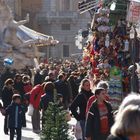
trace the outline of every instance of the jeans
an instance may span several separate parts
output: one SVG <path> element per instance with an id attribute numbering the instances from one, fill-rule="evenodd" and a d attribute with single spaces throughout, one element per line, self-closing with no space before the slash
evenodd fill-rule
<path id="1" fill-rule="evenodd" d="M 26 114 L 23 114 L 23 127 L 26 127 Z"/>
<path id="2" fill-rule="evenodd" d="M 17 135 L 17 140 L 21 140 L 21 128 L 10 128 L 10 140 L 14 140 L 15 130 Z"/>
<path id="3" fill-rule="evenodd" d="M 82 134 L 83 140 L 85 140 L 85 120 L 80 120 L 80 125 L 82 130 Z"/>

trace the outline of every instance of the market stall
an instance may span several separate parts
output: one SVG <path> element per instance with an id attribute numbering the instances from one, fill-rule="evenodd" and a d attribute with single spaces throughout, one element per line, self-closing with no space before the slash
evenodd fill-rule
<path id="1" fill-rule="evenodd" d="M 128 70 L 128 68 L 131 63 L 130 51 L 129 36 L 127 32 L 127 21 L 124 19 L 118 19 L 117 23 L 112 26 L 110 23 L 110 9 L 107 7 L 101 6 L 97 11 L 93 17 L 91 28 L 89 32 L 92 32 L 92 37 L 91 35 L 89 40 L 88 38 L 87 44 L 83 49 L 83 63 L 88 66 L 89 64 L 91 69 L 90 70 L 93 76 L 93 83 L 95 83 L 99 80 L 104 80 L 109 82 L 109 87 L 110 101 L 112 105 L 114 110 L 118 109 L 119 106 L 123 99 L 130 91 L 130 80 L 131 76 Z"/>

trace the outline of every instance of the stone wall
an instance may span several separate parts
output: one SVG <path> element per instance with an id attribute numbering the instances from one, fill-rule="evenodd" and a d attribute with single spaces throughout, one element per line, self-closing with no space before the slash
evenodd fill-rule
<path id="1" fill-rule="evenodd" d="M 69 0 L 69 4 L 67 2 L 68 0 L 23 0 L 21 4 L 22 9 L 21 12 L 22 18 L 24 18 L 26 14 L 26 13 L 30 13 L 30 21 L 28 25 L 27 23 L 27 26 L 42 33 L 51 35 L 55 38 L 61 42 L 54 48 L 49 47 L 44 49 L 44 52 L 46 52 L 46 56 L 49 57 L 58 57 L 60 58 L 64 56 L 63 51 L 63 46 L 65 45 L 69 46 L 69 56 L 72 54 L 80 52 L 75 45 L 75 36 L 79 29 L 87 28 L 87 24 L 90 20 L 90 18 L 89 13 L 88 13 L 81 15 L 78 12 L 78 1 L 80 0 Z M 62 24 L 69 24 L 71 29 L 67 30 L 62 30 Z M 65 8 L 68 7 L 67 9 Z"/>

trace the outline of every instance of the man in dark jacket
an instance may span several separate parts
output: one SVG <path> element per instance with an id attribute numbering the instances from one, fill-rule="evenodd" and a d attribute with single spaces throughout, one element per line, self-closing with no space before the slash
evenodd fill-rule
<path id="1" fill-rule="evenodd" d="M 66 83 L 64 74 L 60 74 L 58 77 L 58 80 L 54 83 L 55 85 L 55 87 L 57 91 L 57 93 L 60 93 L 63 97 L 64 108 L 67 109 L 68 107 L 70 97 L 71 99 L 70 95 L 69 86 L 67 82 Z"/>
<path id="2" fill-rule="evenodd" d="M 34 80 L 34 86 L 39 85 L 37 84 L 42 84 L 43 82 L 43 77 L 40 73 L 40 69 L 37 69 L 35 73 Z"/>
<path id="3" fill-rule="evenodd" d="M 41 96 L 40 105 L 41 110 L 42 108 L 42 128 L 44 126 L 45 122 L 45 118 L 44 117 L 46 109 L 47 110 L 49 103 L 54 101 L 54 84 L 51 82 L 47 82 L 44 87 L 45 94 Z"/>
<path id="4" fill-rule="evenodd" d="M 105 102 L 105 97 L 106 93 L 104 89 L 103 88 L 99 88 L 95 90 L 95 95 L 97 99 L 92 105 L 88 113 L 88 116 L 86 120 L 85 135 L 87 139 L 88 140 L 106 140 L 109 134 L 111 126 L 113 125 L 113 116 L 111 104 L 106 101 Z"/>

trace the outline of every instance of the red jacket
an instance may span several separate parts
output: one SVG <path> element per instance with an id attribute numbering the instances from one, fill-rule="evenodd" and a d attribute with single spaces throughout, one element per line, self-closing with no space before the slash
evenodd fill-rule
<path id="1" fill-rule="evenodd" d="M 30 95 L 30 102 L 36 110 L 37 108 L 38 110 L 40 103 L 41 95 L 45 94 L 44 93 L 43 88 L 40 84 L 38 85 L 37 85 L 31 90 Z"/>
<path id="2" fill-rule="evenodd" d="M 94 95 L 90 97 L 87 103 L 86 111 L 86 115 L 87 114 L 92 105 L 92 103 L 96 100 L 96 96 Z M 109 97 L 107 96 L 106 95 L 106 100 L 109 101 Z"/>
<path id="3" fill-rule="evenodd" d="M 32 90 L 32 86 L 29 82 L 28 84 L 25 84 L 23 88 L 24 88 L 24 92 L 27 93 L 31 91 Z"/>

